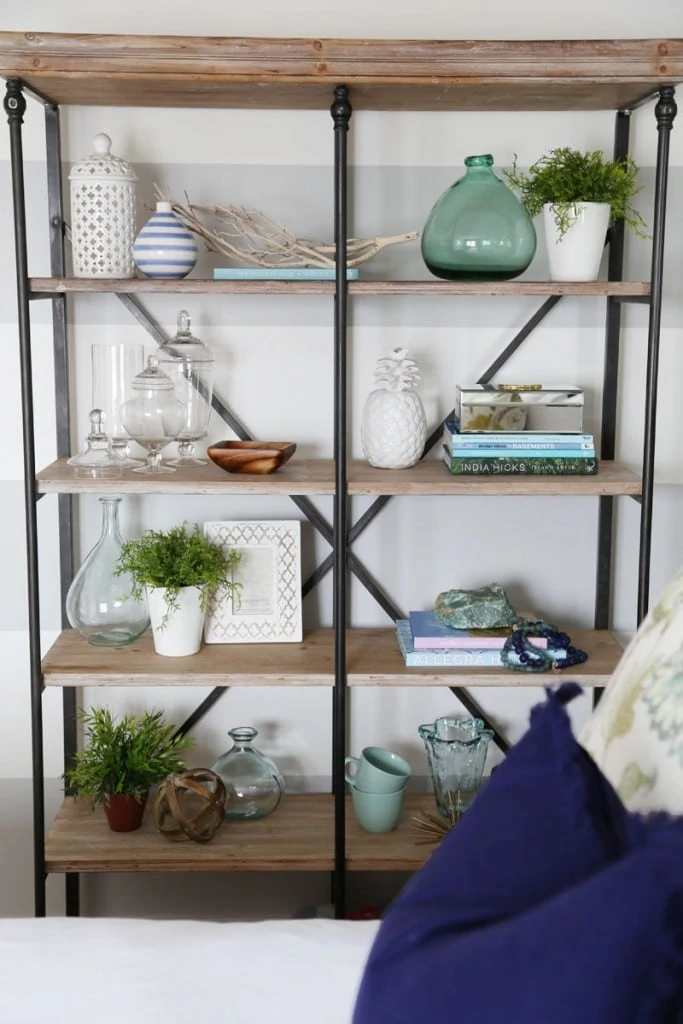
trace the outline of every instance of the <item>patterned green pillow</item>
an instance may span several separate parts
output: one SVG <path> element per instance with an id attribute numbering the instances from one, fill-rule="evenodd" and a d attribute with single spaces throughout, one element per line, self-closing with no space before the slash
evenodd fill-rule
<path id="1" fill-rule="evenodd" d="M 645 812 L 660 810 L 683 815 L 683 571 L 681 571 L 646 617 L 621 659 L 598 706 L 585 726 L 580 741 L 616 789 L 629 810 Z"/>

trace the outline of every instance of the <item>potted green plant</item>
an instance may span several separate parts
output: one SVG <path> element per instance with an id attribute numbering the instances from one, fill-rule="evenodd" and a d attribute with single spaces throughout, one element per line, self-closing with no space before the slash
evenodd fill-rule
<path id="1" fill-rule="evenodd" d="M 132 581 L 132 594 L 138 600 L 147 600 L 156 653 L 168 656 L 188 656 L 199 651 L 208 600 L 213 591 L 221 587 L 234 597 L 240 585 L 231 578 L 240 560 L 239 552 L 232 550 L 227 552 L 204 537 L 199 527 L 189 528 L 186 523 L 165 531 L 148 530 L 140 539 L 124 542 L 115 573 L 128 575 Z"/>
<path id="2" fill-rule="evenodd" d="M 563 281 L 584 281 L 597 279 L 608 226 L 621 219 L 640 236 L 646 237 L 645 223 L 631 201 L 640 190 L 637 181 L 638 168 L 630 157 L 618 160 L 607 160 L 600 151 L 581 152 L 568 147 L 552 149 L 532 165 L 527 172 L 519 171 L 515 160 L 512 170 L 505 173 L 510 183 L 520 191 L 523 203 L 532 218 L 543 211 L 551 280 Z"/>
<path id="3" fill-rule="evenodd" d="M 93 806 L 103 805 L 110 829 L 121 832 L 139 829 L 150 788 L 171 774 L 183 770 L 184 764 L 178 753 L 190 745 L 190 738 L 175 735 L 175 726 L 165 722 L 161 711 L 146 712 L 139 717 L 128 713 L 117 722 L 108 708 L 94 707 L 89 710 L 79 709 L 78 718 L 85 728 L 84 747 L 75 756 L 64 777 L 76 798 L 90 801 Z"/>

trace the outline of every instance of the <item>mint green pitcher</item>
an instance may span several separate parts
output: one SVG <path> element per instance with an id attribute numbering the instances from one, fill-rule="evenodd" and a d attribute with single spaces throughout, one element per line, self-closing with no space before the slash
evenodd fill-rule
<path id="1" fill-rule="evenodd" d="M 493 730 L 484 727 L 482 719 L 467 717 L 440 717 L 432 724 L 419 725 L 418 732 L 425 745 L 438 813 L 449 820 L 457 820 L 473 801 L 481 785 L 489 742 L 493 736 Z"/>

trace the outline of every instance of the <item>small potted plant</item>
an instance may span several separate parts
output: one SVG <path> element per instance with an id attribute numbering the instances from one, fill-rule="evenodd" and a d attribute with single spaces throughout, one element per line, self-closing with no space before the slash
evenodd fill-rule
<path id="1" fill-rule="evenodd" d="M 640 190 L 637 181 L 638 169 L 630 157 L 615 161 L 607 160 L 600 151 L 582 152 L 566 147 L 554 149 L 534 163 L 526 173 L 519 170 L 515 162 L 511 171 L 505 172 L 510 183 L 519 190 L 526 209 L 532 217 L 543 211 L 551 280 L 561 281 L 585 281 L 597 279 L 608 226 L 620 219 L 642 237 L 647 237 L 643 218 L 632 205 L 631 200 Z"/>
<path id="2" fill-rule="evenodd" d="M 76 799 L 91 801 L 93 807 L 102 803 L 110 829 L 120 832 L 132 831 L 140 827 L 149 790 L 168 775 L 183 770 L 184 764 L 178 753 L 190 745 L 189 737 L 174 736 L 175 726 L 165 722 L 161 711 L 145 712 L 140 718 L 128 713 L 117 722 L 108 708 L 94 707 L 87 711 L 81 708 L 77 717 L 85 728 L 85 744 L 83 750 L 75 754 L 72 764 L 64 776 Z"/>
<path id="3" fill-rule="evenodd" d="M 232 580 L 232 573 L 239 563 L 241 555 L 235 549 L 227 552 L 204 537 L 197 525 L 191 529 L 185 523 L 165 531 L 148 530 L 140 539 L 124 542 L 115 573 L 127 573 L 132 581 L 132 594 L 138 600 L 146 600 L 152 627 L 155 650 L 159 654 L 170 656 L 190 656 L 199 650 L 208 600 L 212 592 L 220 587 L 234 596 L 240 584 Z"/>

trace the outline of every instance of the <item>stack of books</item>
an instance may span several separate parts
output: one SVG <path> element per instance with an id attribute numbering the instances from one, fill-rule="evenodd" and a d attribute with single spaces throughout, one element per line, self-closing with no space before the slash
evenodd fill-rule
<path id="1" fill-rule="evenodd" d="M 507 638 L 510 634 L 511 629 L 470 631 L 455 629 L 441 624 L 433 611 L 414 611 L 409 613 L 409 619 L 396 621 L 397 639 L 406 665 L 410 667 L 449 666 L 477 667 L 502 666 L 501 652 Z M 532 645 L 544 650 L 556 660 L 563 660 L 567 651 L 548 648 L 547 638 L 534 637 L 529 639 Z M 517 656 L 511 652 L 510 661 L 516 664 Z"/>
<path id="2" fill-rule="evenodd" d="M 590 475 L 598 473 L 598 468 L 593 435 L 584 433 L 532 433 L 527 431 L 513 432 L 505 430 L 461 432 L 457 419 L 449 419 L 444 423 L 443 442 L 443 458 L 449 472 L 455 475 L 508 475 Z"/>

